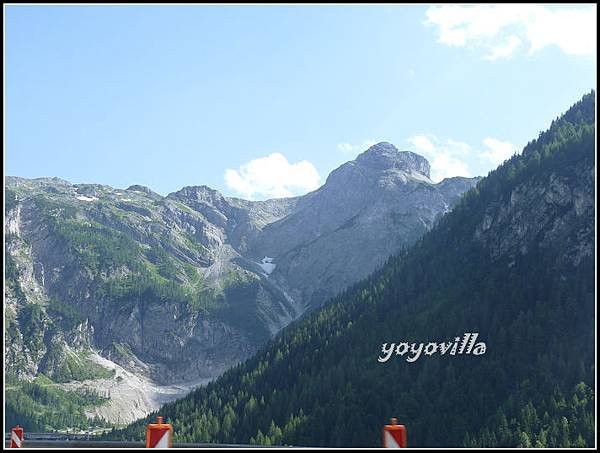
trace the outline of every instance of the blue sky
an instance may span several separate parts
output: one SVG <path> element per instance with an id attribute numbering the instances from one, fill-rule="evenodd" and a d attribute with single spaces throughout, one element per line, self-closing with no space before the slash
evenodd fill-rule
<path id="1" fill-rule="evenodd" d="M 393 5 L 369 6 L 5 6 L 5 174 L 26 177 L 58 176 L 75 183 L 99 183 L 121 188 L 141 183 L 164 195 L 187 185 L 208 185 L 228 195 L 257 199 L 306 193 L 324 183 L 328 173 L 376 141 L 389 141 L 402 150 L 416 151 L 431 160 L 433 180 L 455 175 L 482 176 L 528 142 L 585 93 L 596 87 L 596 6 L 466 6 L 444 7 Z"/>

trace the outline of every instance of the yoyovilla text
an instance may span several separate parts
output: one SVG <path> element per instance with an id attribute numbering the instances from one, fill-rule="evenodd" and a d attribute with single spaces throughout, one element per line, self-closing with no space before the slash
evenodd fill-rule
<path id="1" fill-rule="evenodd" d="M 452 341 L 445 342 L 413 343 L 406 342 L 396 343 L 383 343 L 381 350 L 382 356 L 377 357 L 379 362 L 387 362 L 393 354 L 401 356 L 405 356 L 406 362 L 414 362 L 419 359 L 422 355 L 431 356 L 437 353 L 441 355 L 447 354 L 452 356 L 465 354 L 480 355 L 485 354 L 486 350 L 486 346 L 485 342 L 476 342 L 479 333 L 464 333 L 462 338 L 458 336 Z"/>

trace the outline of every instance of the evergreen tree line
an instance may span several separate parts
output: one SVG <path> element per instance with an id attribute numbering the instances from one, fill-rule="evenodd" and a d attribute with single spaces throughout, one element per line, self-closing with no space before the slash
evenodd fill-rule
<path id="1" fill-rule="evenodd" d="M 90 427 L 110 427 L 111 425 L 98 417 L 88 418 L 85 414 L 85 410 L 104 403 L 108 400 L 100 396 L 92 390 L 86 389 L 75 391 L 68 391 L 56 386 L 51 380 L 41 377 L 29 382 L 18 380 L 13 376 L 7 375 L 5 393 L 5 432 L 18 424 L 24 428 L 26 432 L 49 432 L 70 429 L 86 430 Z"/>
<path id="2" fill-rule="evenodd" d="M 499 238 L 484 235 L 485 243 L 475 235 L 485 216 L 509 205 L 516 188 L 550 185 L 553 178 L 561 178 L 570 190 L 594 196 L 594 182 L 580 178 L 595 166 L 595 92 L 589 93 L 543 133 L 463 196 L 458 205 L 415 245 L 393 257 L 371 277 L 333 298 L 326 306 L 287 327 L 252 358 L 225 373 L 221 378 L 160 409 L 160 413 L 173 423 L 176 441 L 324 446 L 381 446 L 381 427 L 393 416 L 407 426 L 409 446 L 453 447 L 464 446 L 563 446 L 594 446 L 594 350 L 595 270 L 594 257 L 584 254 L 577 260 L 572 259 L 574 245 L 595 244 L 594 209 L 576 217 L 558 240 L 549 240 L 546 234 L 576 207 L 548 203 L 544 228 L 536 235 L 500 255 L 495 252 Z M 485 355 L 428 356 L 411 363 L 394 355 L 387 363 L 377 363 L 382 343 L 447 341 L 466 332 L 477 332 L 488 347 Z M 146 425 L 156 414 L 106 436 L 121 439 L 142 439 Z"/>

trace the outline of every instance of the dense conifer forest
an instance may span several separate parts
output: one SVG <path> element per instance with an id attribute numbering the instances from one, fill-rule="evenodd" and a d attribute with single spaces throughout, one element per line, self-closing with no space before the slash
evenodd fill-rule
<path id="1" fill-rule="evenodd" d="M 577 193 L 594 196 L 594 175 L 595 157 L 595 92 L 591 92 L 553 123 L 549 129 L 481 181 L 414 246 L 395 255 L 373 276 L 341 293 L 321 309 L 290 325 L 252 358 L 225 373 L 220 379 L 161 409 L 159 413 L 174 424 L 175 441 L 311 446 L 381 446 L 381 427 L 393 416 L 408 427 L 408 446 L 455 447 L 587 447 L 595 445 L 594 418 L 595 206 L 581 212 L 575 202 L 553 202 L 545 193 L 560 179 L 574 201 Z M 426 355 L 411 363 L 394 354 L 385 364 L 377 361 L 383 343 L 444 341 L 473 331 L 488 345 L 485 355 Z M 146 423 L 157 415 L 153 414 L 123 430 L 109 434 L 111 438 L 143 439 Z M 523 224 L 511 224 L 511 209 L 519 210 Z M 493 227 L 508 209 L 509 217 L 504 227 Z M 543 212 L 542 225 L 532 226 L 536 212 Z M 592 253 L 578 253 L 591 243 Z"/>

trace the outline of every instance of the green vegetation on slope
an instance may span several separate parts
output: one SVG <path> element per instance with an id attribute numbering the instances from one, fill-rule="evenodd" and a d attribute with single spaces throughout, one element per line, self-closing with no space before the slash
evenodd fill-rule
<path id="1" fill-rule="evenodd" d="M 464 445 L 471 448 L 500 447 L 527 447 L 544 448 L 549 447 L 584 448 L 593 445 L 594 433 L 594 391 L 584 383 L 578 383 L 565 398 L 558 387 L 547 400 L 542 402 L 537 408 L 530 402 L 520 409 L 517 416 L 509 421 L 502 410 L 498 411 L 496 415 L 491 421 L 478 435 L 473 436 L 466 434 Z"/>
<path id="2" fill-rule="evenodd" d="M 523 154 L 510 159 L 465 195 L 455 209 L 408 251 L 390 259 L 380 271 L 333 299 L 327 306 L 287 328 L 254 357 L 224 374 L 220 379 L 178 401 L 165 405 L 159 413 L 173 421 L 176 441 L 342 446 L 381 446 L 381 427 L 392 415 L 408 426 L 408 446 L 594 446 L 594 257 L 586 256 L 576 265 L 565 255 L 568 242 L 593 241 L 593 215 L 582 216 L 569 229 L 570 234 L 558 241 L 547 241 L 541 233 L 526 244 L 527 252 L 496 257 L 473 236 L 489 210 L 509 201 L 515 187 L 537 183 L 547 186 L 553 176 L 568 179 L 568 188 L 594 193 L 579 177 L 577 169 L 594 167 L 594 92 L 590 93 L 523 150 Z M 443 341 L 466 332 L 478 332 L 489 348 L 485 356 L 430 356 L 412 363 L 395 356 L 384 364 L 376 362 L 382 343 Z M 150 417 L 111 434 L 112 438 L 140 439 Z M 556 205 L 551 220 L 559 225 L 564 207 Z"/>
<path id="3" fill-rule="evenodd" d="M 109 399 L 101 397 L 96 393 L 90 390 L 70 391 L 62 389 L 45 376 L 41 375 L 31 382 L 19 381 L 13 376 L 7 374 L 5 392 L 5 431 L 19 424 L 28 432 L 42 432 L 78 428 L 86 431 L 89 426 L 98 427 L 110 427 L 102 420 L 97 418 L 89 419 L 85 416 L 85 410 L 105 403 Z"/>
<path id="4" fill-rule="evenodd" d="M 31 303 L 22 308 L 18 313 L 17 319 L 20 327 L 24 345 L 33 355 L 37 355 L 39 351 L 44 348 L 44 334 L 49 321 L 44 309 L 41 305 L 35 303 Z"/>
<path id="5" fill-rule="evenodd" d="M 182 284 L 179 278 L 180 271 L 173 258 L 164 250 L 163 245 L 156 245 L 145 250 L 134 240 L 126 234 L 92 221 L 73 220 L 75 216 L 62 217 L 55 212 L 63 213 L 66 209 L 39 196 L 36 201 L 47 217 L 54 232 L 77 259 L 76 269 L 86 269 L 93 275 L 108 275 L 118 269 L 128 269 L 127 276 L 104 277 L 95 288 L 97 298 L 119 305 L 124 311 L 140 303 L 146 305 L 169 301 L 187 306 L 189 310 L 208 312 L 219 303 L 220 299 L 211 296 L 205 291 Z M 189 269 L 183 264 L 178 263 L 183 269 L 182 273 L 189 273 Z M 76 311 L 71 310 L 69 314 L 70 318 L 77 317 Z"/>
<path id="6" fill-rule="evenodd" d="M 68 350 L 61 351 L 65 356 L 58 367 L 52 372 L 52 379 L 58 383 L 99 379 L 108 379 L 114 377 L 115 371 L 106 368 L 94 362 L 89 359 L 90 352 L 86 351 L 79 353 L 75 353 Z M 52 348 L 46 360 L 52 360 Z"/>
<path id="7" fill-rule="evenodd" d="M 18 282 L 18 270 L 14 260 L 12 256 L 6 247 L 4 252 L 5 256 L 5 282 L 7 289 L 11 290 L 17 300 L 23 300 L 25 296 L 24 295 L 20 285 Z"/>
<path id="8" fill-rule="evenodd" d="M 5 215 L 17 205 L 17 199 L 16 194 L 13 190 L 7 189 L 5 191 Z"/>
<path id="9" fill-rule="evenodd" d="M 89 222 L 85 223 L 74 221 L 63 220 L 54 222 L 53 228 L 55 233 L 61 238 L 68 243 L 70 250 L 74 252 L 78 258 L 81 266 L 88 269 L 95 274 L 114 268 L 125 266 L 134 271 L 139 271 L 142 266 L 140 262 L 142 255 L 139 245 L 127 235 L 95 223 Z"/>

